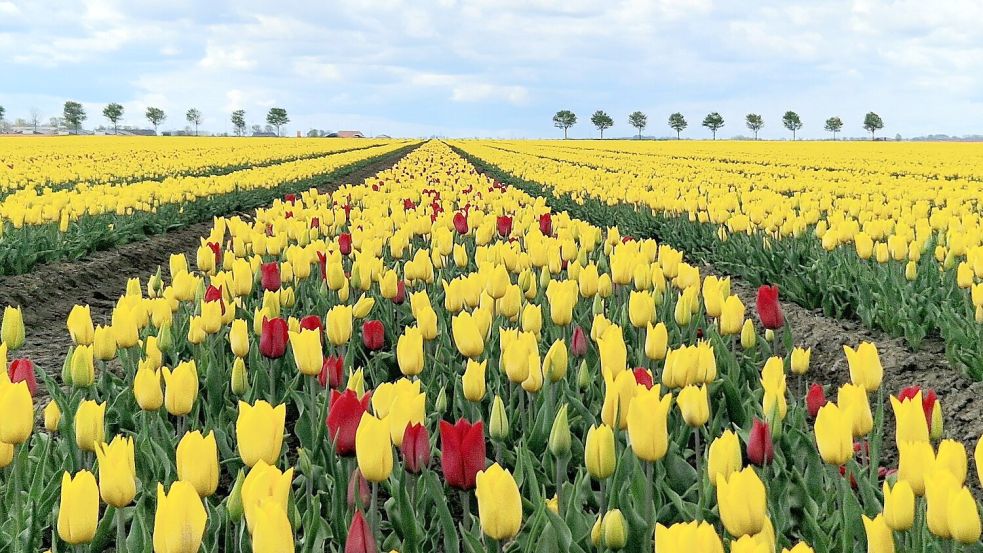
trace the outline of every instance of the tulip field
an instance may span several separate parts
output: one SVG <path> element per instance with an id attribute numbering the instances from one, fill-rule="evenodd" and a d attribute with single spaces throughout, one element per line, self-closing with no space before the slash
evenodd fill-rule
<path id="1" fill-rule="evenodd" d="M 72 343 L 60 366 L 38 366 L 29 356 L 28 306 L 6 306 L 0 326 L 0 416 L 0 552 L 230 552 L 461 553 L 506 552 L 806 553 L 981 552 L 983 441 L 954 439 L 944 389 L 888 388 L 877 342 L 854 339 L 838 353 L 834 377 L 817 381 L 812 351 L 786 315 L 792 302 L 899 336 L 913 349 L 939 339 L 954 370 L 983 380 L 983 237 L 978 190 L 983 158 L 969 145 L 674 143 L 647 141 L 279 141 L 266 143 L 197 139 L 175 149 L 106 140 L 85 156 L 70 139 L 39 151 L 2 144 L 15 163 L 0 163 L 0 272 L 23 272 L 50 258 L 23 258 L 40 239 L 70 260 L 104 247 L 91 242 L 137 218 L 176 223 L 215 216 L 194 255 L 175 252 L 166 267 L 132 277 L 105 314 L 81 303 L 66 313 L 62 329 Z M 325 175 L 407 149 L 394 165 L 358 182 L 317 190 Z M 746 305 L 728 274 L 753 283 L 757 292 Z M 20 164 L 46 158 L 47 173 L 25 172 Z"/>

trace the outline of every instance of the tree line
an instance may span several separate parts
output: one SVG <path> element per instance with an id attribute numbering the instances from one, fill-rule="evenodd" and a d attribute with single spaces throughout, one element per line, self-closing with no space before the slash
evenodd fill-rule
<path id="1" fill-rule="evenodd" d="M 81 103 L 74 101 L 66 101 L 63 107 L 63 118 L 67 126 L 77 134 L 80 132 L 82 124 L 89 116 Z M 102 111 L 102 115 L 111 124 L 115 134 L 119 133 L 119 124 L 123 118 L 125 110 L 124 106 L 119 103 L 113 102 L 106 105 Z M 273 107 L 267 112 L 266 119 L 267 124 L 275 128 L 278 137 L 281 127 L 291 122 L 285 108 Z M 167 120 L 167 115 L 163 109 L 151 106 L 146 108 L 144 116 L 153 127 L 156 134 L 160 124 Z M 240 136 L 245 136 L 247 127 L 245 110 L 240 109 L 232 112 L 231 119 L 235 135 Z M 185 114 L 185 120 L 194 130 L 194 135 L 198 136 L 198 129 L 203 120 L 203 114 L 199 109 L 192 107 Z M 36 131 L 40 117 L 36 110 L 32 110 L 32 119 Z M 5 113 L 4 106 L 0 106 L 0 121 Z"/>
<path id="2" fill-rule="evenodd" d="M 565 140 L 569 129 L 578 123 L 576 114 L 569 110 L 562 110 L 555 113 L 552 121 L 554 126 L 563 130 Z M 796 140 L 796 134 L 804 125 L 800 116 L 795 111 L 786 111 L 781 120 L 783 126 L 792 133 L 792 139 Z M 613 126 L 615 120 L 602 110 L 597 110 L 591 116 L 590 121 L 598 130 L 603 140 L 603 131 Z M 711 131 L 714 141 L 718 130 L 725 126 L 725 119 L 717 112 L 711 112 L 704 117 L 701 125 Z M 874 112 L 868 112 L 863 119 L 863 128 L 869 132 L 873 141 L 876 132 L 884 127 L 883 119 Z M 677 139 L 681 138 L 681 133 L 689 125 L 682 113 L 677 112 L 670 114 L 667 125 L 677 133 Z M 647 115 L 640 111 L 635 111 L 628 115 L 628 123 L 639 131 L 637 137 L 641 140 L 642 132 L 647 126 Z M 758 133 L 765 125 L 763 117 L 759 114 L 750 113 L 745 116 L 745 126 L 753 132 L 755 141 L 758 137 Z M 834 141 L 844 126 L 841 117 L 834 116 L 826 119 L 824 129 L 832 133 Z"/>

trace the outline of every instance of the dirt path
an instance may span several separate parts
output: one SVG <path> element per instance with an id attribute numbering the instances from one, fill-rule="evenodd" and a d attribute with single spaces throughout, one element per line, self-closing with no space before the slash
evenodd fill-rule
<path id="1" fill-rule="evenodd" d="M 55 263 L 37 266 L 28 273 L 0 278 L 0 305 L 22 306 L 26 328 L 26 341 L 24 347 L 11 356 L 31 358 L 40 369 L 53 373 L 60 373 L 63 361 L 71 342 L 66 325 L 67 316 L 75 304 L 90 304 L 95 324 L 108 324 L 114 303 L 124 291 L 128 278 L 139 277 L 145 285 L 148 276 L 160 266 L 166 268 L 171 253 L 185 253 L 192 263 L 201 237 L 208 234 L 212 225 L 210 220 L 170 232 L 154 236 L 110 250 L 95 252 L 80 261 Z M 393 165 L 413 148 L 387 155 L 345 176 L 326 179 L 320 190 L 328 193 L 343 183 L 357 183 Z"/>

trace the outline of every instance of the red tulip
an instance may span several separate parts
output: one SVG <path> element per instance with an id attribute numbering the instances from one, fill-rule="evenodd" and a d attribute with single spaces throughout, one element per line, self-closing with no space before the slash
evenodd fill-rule
<path id="1" fill-rule="evenodd" d="M 827 404 L 827 399 L 822 386 L 818 384 L 813 384 L 810 388 L 805 399 L 808 413 L 811 418 L 816 418 L 819 409 Z"/>
<path id="2" fill-rule="evenodd" d="M 321 373 L 317 376 L 322 387 L 334 389 L 338 388 L 341 384 L 344 367 L 344 359 L 340 356 L 325 356 L 322 365 Z"/>
<path id="3" fill-rule="evenodd" d="M 335 443 L 336 452 L 343 456 L 349 456 L 355 454 L 355 435 L 362 416 L 368 409 L 372 393 L 367 393 L 359 399 L 353 390 L 346 390 L 342 393 L 332 390 L 329 403 L 329 412 L 326 423 L 330 440 Z"/>
<path id="4" fill-rule="evenodd" d="M 395 296 L 390 300 L 397 305 L 401 305 L 405 301 L 406 295 L 405 285 L 405 281 L 399 280 L 397 283 L 397 291 Z"/>
<path id="5" fill-rule="evenodd" d="M 363 508 L 369 506 L 371 498 L 369 484 L 356 466 L 350 477 L 347 490 L 347 503 L 350 508 Z M 356 505 L 356 498 L 361 503 Z M 356 496 L 356 488 L 358 496 Z"/>
<path id="6" fill-rule="evenodd" d="M 541 215 L 539 221 L 540 230 L 543 235 L 547 236 L 551 236 L 553 232 L 552 225 L 552 221 L 551 214 L 548 212 Z"/>
<path id="7" fill-rule="evenodd" d="M 917 386 L 912 386 L 902 389 L 898 397 L 901 402 L 907 399 L 913 399 L 920 391 L 922 394 L 922 404 L 927 423 L 930 428 L 932 424 L 932 416 L 937 398 L 936 391 L 929 389 L 924 390 Z"/>
<path id="8" fill-rule="evenodd" d="M 511 216 L 497 216 L 497 229 L 500 236 L 504 237 L 508 237 L 511 233 L 513 220 Z"/>
<path id="9" fill-rule="evenodd" d="M 319 217 L 312 217 L 310 221 L 310 228 L 313 229 L 320 229 L 320 221 Z"/>
<path id="10" fill-rule="evenodd" d="M 284 195 L 284 200 L 286 203 L 295 204 L 296 200 L 296 194 L 292 193 L 291 193 Z"/>
<path id="11" fill-rule="evenodd" d="M 574 328 L 571 340 L 571 345 L 570 350 L 573 355 L 577 357 L 583 357 L 588 352 L 588 341 L 586 333 L 579 325 L 575 325 Z"/>
<path id="12" fill-rule="evenodd" d="M 218 242 L 207 242 L 205 245 L 211 249 L 214 255 L 216 264 L 219 265 L 222 263 L 221 246 Z"/>
<path id="13" fill-rule="evenodd" d="M 750 462 L 762 467 L 772 462 L 774 458 L 774 449 L 772 439 L 771 431 L 768 423 L 755 418 L 749 437 L 749 441 L 747 445 L 747 457 Z"/>
<path id="14" fill-rule="evenodd" d="M 454 227 L 458 234 L 462 235 L 467 234 L 469 229 L 468 226 L 467 217 L 462 212 L 456 212 L 453 218 L 453 223 Z"/>
<path id="15" fill-rule="evenodd" d="M 25 358 L 12 360 L 7 372 L 9 380 L 13 383 L 26 382 L 31 396 L 36 396 L 38 385 L 35 372 L 35 367 L 32 361 Z"/>
<path id="16" fill-rule="evenodd" d="M 634 377 L 637 384 L 644 385 L 647 389 L 651 389 L 653 386 L 653 379 L 650 373 L 646 369 L 642 367 L 638 367 L 633 370 Z"/>
<path id="17" fill-rule="evenodd" d="M 414 209 L 416 207 L 414 203 L 411 199 L 404 199 L 403 203 L 404 211 L 408 211 Z"/>
<path id="18" fill-rule="evenodd" d="M 411 424 L 406 426 L 400 450 L 401 449 L 404 459 L 405 468 L 408 472 L 416 474 L 430 465 L 431 455 L 429 440 L 429 434 L 425 426 L 421 424 Z"/>
<path id="19" fill-rule="evenodd" d="M 276 291 L 280 289 L 281 283 L 281 278 L 279 264 L 276 262 L 261 264 L 261 283 L 264 290 L 269 291 Z"/>
<path id="20" fill-rule="evenodd" d="M 440 421 L 441 453 L 441 465 L 445 479 L 450 486 L 464 490 L 475 489 L 475 479 L 477 473 L 485 468 L 486 456 L 486 450 L 483 432 L 483 423 L 479 421 L 473 424 L 462 417 L 454 426 L 446 421 Z"/>
<path id="21" fill-rule="evenodd" d="M 319 251 L 317 252 L 318 264 L 322 279 L 322 280 L 326 280 L 326 271 L 327 257 L 324 252 Z"/>
<path id="22" fill-rule="evenodd" d="M 217 287 L 213 285 L 209 285 L 206 289 L 203 300 L 206 302 L 221 301 L 223 298 L 223 291 L 221 286 Z"/>
<path id="23" fill-rule="evenodd" d="M 346 220 L 346 224 L 350 224 L 350 215 L 352 208 L 352 206 L 350 202 L 350 198 L 349 197 L 349 202 L 344 205 L 343 208 L 345 214 Z"/>
<path id="24" fill-rule="evenodd" d="M 781 328 L 784 324 L 784 318 L 781 307 L 778 300 L 779 290 L 777 286 L 763 285 L 759 287 L 756 302 L 756 308 L 762 324 L 766 329 L 776 329 Z"/>
<path id="25" fill-rule="evenodd" d="M 339 250 L 341 254 L 346 256 L 351 253 L 352 245 L 352 237 L 350 233 L 342 233 L 338 238 Z"/>
<path id="26" fill-rule="evenodd" d="M 383 347 L 385 339 L 385 329 L 383 323 L 379 320 L 370 320 L 363 323 L 362 328 L 362 338 L 364 346 L 371 351 L 377 351 Z"/>
<path id="27" fill-rule="evenodd" d="M 312 330 L 318 330 L 319 332 L 323 330 L 323 323 L 320 317 L 316 315 L 309 315 L 304 317 L 299 321 L 299 325 L 301 329 Z"/>
<path id="28" fill-rule="evenodd" d="M 280 318 L 269 319 L 264 318 L 262 325 L 262 330 L 260 338 L 259 350 L 263 356 L 269 359 L 277 359 L 281 357 L 285 354 L 288 341 L 288 333 L 289 329 L 288 324 L 284 319 Z"/>
<path id="29" fill-rule="evenodd" d="M 374 535 L 370 526 L 366 521 L 360 510 L 356 510 L 351 523 L 345 544 L 344 553 L 377 553 L 377 547 Z"/>

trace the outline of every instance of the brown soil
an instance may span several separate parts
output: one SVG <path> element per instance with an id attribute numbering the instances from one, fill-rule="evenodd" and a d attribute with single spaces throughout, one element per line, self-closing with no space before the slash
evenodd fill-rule
<path id="1" fill-rule="evenodd" d="M 97 324 L 108 324 L 116 300 L 124 292 L 128 278 L 139 277 L 143 281 L 160 266 L 166 267 L 171 253 L 185 253 L 192 263 L 201 237 L 207 235 L 212 225 L 210 220 L 164 234 L 157 235 L 110 250 L 95 252 L 83 260 L 39 265 L 28 273 L 0 278 L 0 305 L 22 306 L 26 329 L 26 344 L 10 357 L 28 357 L 41 369 L 51 374 L 59 374 L 67 351 L 72 344 L 66 326 L 67 317 L 74 305 L 91 305 L 93 321 Z M 329 193 L 343 183 L 358 183 L 382 170 L 389 169 L 413 148 L 387 155 L 340 179 L 327 181 L 318 190 Z"/>

